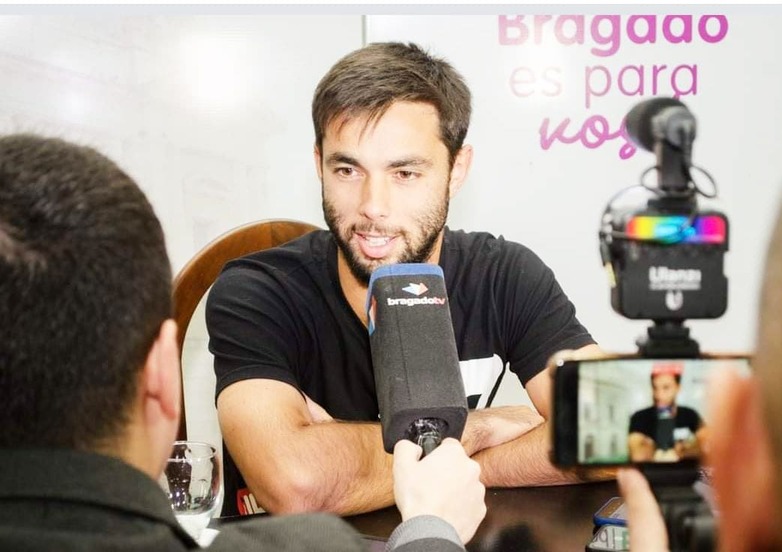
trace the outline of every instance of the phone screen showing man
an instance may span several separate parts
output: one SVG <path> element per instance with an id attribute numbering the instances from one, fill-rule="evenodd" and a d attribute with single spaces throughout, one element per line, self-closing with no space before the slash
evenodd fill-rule
<path id="1" fill-rule="evenodd" d="M 726 366 L 748 374 L 748 359 L 655 359 L 634 358 L 581 361 L 578 368 L 577 459 L 579 464 L 598 464 L 613 465 L 634 462 L 673 462 L 685 459 L 698 458 L 704 448 L 708 433 L 708 419 L 706 395 L 709 376 L 716 369 Z"/>

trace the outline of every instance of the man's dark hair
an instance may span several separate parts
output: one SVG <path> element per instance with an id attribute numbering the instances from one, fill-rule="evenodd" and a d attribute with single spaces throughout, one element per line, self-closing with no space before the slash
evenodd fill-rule
<path id="1" fill-rule="evenodd" d="M 681 378 L 682 378 L 681 374 L 669 374 L 674 376 L 675 382 L 678 385 L 682 384 L 681 383 Z M 666 375 L 664 374 L 652 374 L 650 377 L 650 382 L 653 384 L 656 377 L 660 376 L 661 375 Z"/>
<path id="2" fill-rule="evenodd" d="M 366 116 L 369 122 L 379 119 L 393 103 L 398 101 L 423 102 L 433 105 L 439 114 L 441 138 L 448 150 L 451 165 L 462 146 L 469 126 L 471 111 L 471 96 L 462 76 L 445 60 L 431 56 L 416 45 L 390 42 L 386 43 L 374 43 L 353 52 L 339 60 L 321 80 L 314 94 L 312 112 L 317 147 L 321 150 L 325 131 L 329 124 L 340 119 L 342 123 L 359 116 Z"/>
<path id="3" fill-rule="evenodd" d="M 163 321 L 171 314 L 171 272 L 161 226 L 143 192 L 120 168 L 95 150 L 59 140 L 27 135 L 0 137 L 0 396 L 4 405 L 0 408 L 0 447 L 65 447 L 89 450 L 109 444 L 124 428 L 137 388 L 140 370 Z"/>

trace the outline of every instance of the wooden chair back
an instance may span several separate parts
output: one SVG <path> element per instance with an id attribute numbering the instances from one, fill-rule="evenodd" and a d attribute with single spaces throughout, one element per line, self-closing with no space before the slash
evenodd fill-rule
<path id="1" fill-rule="evenodd" d="M 215 239 L 198 252 L 182 269 L 175 278 L 173 284 L 173 295 L 174 317 L 179 327 L 178 342 L 181 361 L 185 336 L 193 314 L 202 299 L 228 261 L 257 251 L 277 246 L 320 228 L 304 222 L 284 219 L 267 219 L 246 224 L 233 229 Z M 179 440 L 187 439 L 184 391 L 183 386 L 180 427 L 178 435 Z M 184 365 L 182 375 L 184 385 Z"/>

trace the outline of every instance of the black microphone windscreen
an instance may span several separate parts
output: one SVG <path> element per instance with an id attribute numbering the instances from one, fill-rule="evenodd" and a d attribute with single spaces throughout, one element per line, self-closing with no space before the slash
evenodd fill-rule
<path id="1" fill-rule="evenodd" d="M 643 101 L 634 106 L 627 114 L 625 120 L 625 126 L 628 134 L 633 141 L 638 145 L 649 151 L 654 151 L 655 138 L 652 119 L 663 110 L 670 107 L 682 107 L 686 108 L 682 102 L 674 98 L 660 97 Z"/>
<path id="2" fill-rule="evenodd" d="M 425 417 L 443 420 L 448 424 L 441 437 L 460 438 L 466 421 L 467 404 L 442 270 L 438 265 L 418 263 L 383 265 L 373 272 L 369 284 L 367 303 L 371 351 L 385 450 L 391 453 L 397 441 L 409 437 L 408 430 L 415 421 Z"/>

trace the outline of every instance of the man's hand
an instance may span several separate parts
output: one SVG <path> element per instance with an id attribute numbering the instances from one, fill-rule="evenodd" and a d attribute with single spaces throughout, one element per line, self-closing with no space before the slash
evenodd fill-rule
<path id="1" fill-rule="evenodd" d="M 634 552 L 658 552 L 668 550 L 669 546 L 667 533 L 660 509 L 645 477 L 634 468 L 623 468 L 619 470 L 617 479 L 620 491 L 627 507 L 627 521 L 630 534 L 630 549 Z"/>
<path id="2" fill-rule="evenodd" d="M 656 451 L 657 449 L 655 441 L 643 433 L 637 432 L 632 432 L 628 437 L 628 447 L 630 459 L 635 462 L 639 462 L 650 461 L 655 458 Z"/>
<path id="3" fill-rule="evenodd" d="M 525 434 L 544 423 L 544 418 L 533 409 L 526 406 L 505 406 L 471 411 L 468 415 L 467 423 L 462 438 L 462 443 L 470 456 L 484 449 L 494 447 L 515 439 Z"/>
<path id="4" fill-rule="evenodd" d="M 685 458 L 699 458 L 701 454 L 701 448 L 699 442 L 695 437 L 691 439 L 677 441 L 674 446 L 675 451 L 678 459 Z"/>
<path id="5" fill-rule="evenodd" d="M 393 471 L 395 501 L 404 521 L 419 515 L 432 515 L 442 518 L 454 527 L 464 544 L 471 539 L 486 514 L 485 487 L 480 481 L 480 465 L 469 458 L 457 440 L 448 437 L 432 452 L 420 461 L 422 448 L 407 440 L 401 440 L 395 445 Z"/>

